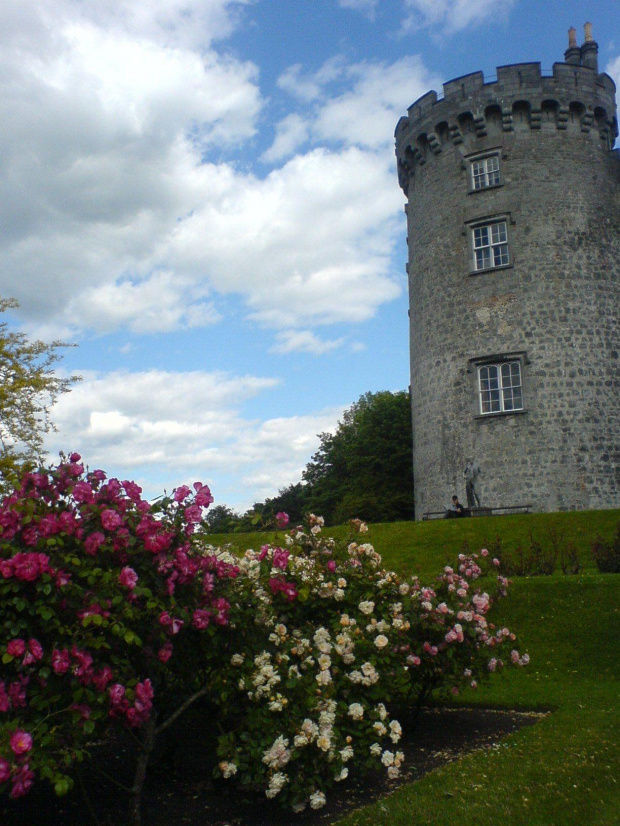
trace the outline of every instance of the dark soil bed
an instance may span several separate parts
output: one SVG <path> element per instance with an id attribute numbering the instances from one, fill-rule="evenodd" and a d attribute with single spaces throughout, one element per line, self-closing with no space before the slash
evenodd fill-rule
<path id="1" fill-rule="evenodd" d="M 398 780 L 389 782 L 383 774 L 358 780 L 351 778 L 328 796 L 328 805 L 318 811 L 307 810 L 299 816 L 282 809 L 262 795 L 241 794 L 227 784 L 212 784 L 204 758 L 204 733 L 194 723 L 182 733 L 171 764 L 163 760 L 152 768 L 143 795 L 143 826 L 178 826 L 185 824 L 200 826 L 327 826 L 349 811 L 367 804 L 405 783 L 418 779 L 428 772 L 475 749 L 492 748 L 505 736 L 524 726 L 535 724 L 545 713 L 476 709 L 429 708 L 422 711 L 414 733 L 404 737 L 399 746 L 406 754 L 405 768 Z M 42 784 L 35 786 L 29 795 L 16 801 L 1 800 L 0 805 L 0 823 L 5 826 L 124 826 L 127 822 L 127 795 L 87 764 L 82 769 L 83 792 L 78 781 L 73 793 L 59 800 Z M 114 742 L 94 748 L 93 763 L 126 785 L 131 785 L 133 769 L 133 752 L 130 742 Z"/>

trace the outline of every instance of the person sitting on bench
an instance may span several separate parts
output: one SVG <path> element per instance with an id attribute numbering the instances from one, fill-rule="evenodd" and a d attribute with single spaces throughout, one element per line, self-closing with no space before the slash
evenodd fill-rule
<path id="1" fill-rule="evenodd" d="M 461 505 L 456 494 L 452 498 L 452 504 L 451 508 L 446 511 L 445 518 L 457 518 L 471 515 L 469 511 Z"/>

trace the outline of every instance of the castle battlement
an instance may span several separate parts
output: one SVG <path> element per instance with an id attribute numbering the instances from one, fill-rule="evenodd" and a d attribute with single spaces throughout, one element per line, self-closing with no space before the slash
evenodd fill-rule
<path id="1" fill-rule="evenodd" d="M 400 183 L 406 193 L 409 179 L 415 172 L 415 168 L 441 152 L 446 145 L 458 146 L 468 140 L 485 137 L 492 131 L 511 132 L 519 128 L 535 129 L 554 128 L 561 131 L 575 127 L 583 133 L 593 132 L 604 150 L 610 149 L 618 135 L 614 82 L 608 74 L 598 72 L 597 54 L 598 46 L 590 37 L 579 49 L 572 36 L 565 54 L 566 62 L 554 64 L 552 76 L 543 74 L 539 62 L 505 65 L 497 68 L 497 80 L 485 82 L 483 72 L 477 71 L 451 80 L 443 84 L 443 93 L 441 97 L 432 89 L 409 106 L 408 115 L 399 121 L 395 133 Z"/>

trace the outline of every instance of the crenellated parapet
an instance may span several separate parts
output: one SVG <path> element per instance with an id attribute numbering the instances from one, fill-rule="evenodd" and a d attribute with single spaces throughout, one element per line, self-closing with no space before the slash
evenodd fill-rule
<path id="1" fill-rule="evenodd" d="M 496 133 L 509 133 L 521 130 L 576 130 L 594 136 L 604 151 L 611 149 L 618 134 L 614 81 L 606 74 L 598 72 L 596 54 L 598 47 L 586 30 L 586 41 L 581 48 L 577 47 L 573 35 L 565 56 L 567 62 L 554 64 L 552 75 L 543 75 L 540 63 L 523 63 L 497 67 L 497 80 L 486 83 L 482 72 L 478 71 L 449 81 L 443 85 L 443 96 L 432 90 L 421 97 L 409 107 L 407 116 L 400 119 L 395 132 L 400 187 L 407 193 L 410 180 L 418 168 L 449 147 L 466 144 L 467 150 L 475 152 L 477 140 Z"/>

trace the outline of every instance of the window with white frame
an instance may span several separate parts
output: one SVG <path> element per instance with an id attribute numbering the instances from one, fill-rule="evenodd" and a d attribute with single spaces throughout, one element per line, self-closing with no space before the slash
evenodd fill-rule
<path id="1" fill-rule="evenodd" d="M 480 407 L 480 414 L 486 414 L 508 412 L 523 410 L 523 392 L 520 360 L 497 363 L 478 365 L 478 380 Z"/>
<path id="2" fill-rule="evenodd" d="M 472 237 L 474 270 L 476 271 L 509 265 L 509 256 L 507 226 L 505 219 L 471 227 Z"/>
<path id="3" fill-rule="evenodd" d="M 478 190 L 495 186 L 500 185 L 499 158 L 497 154 L 483 158 L 476 159 L 471 161 L 471 185 L 473 190 Z"/>

